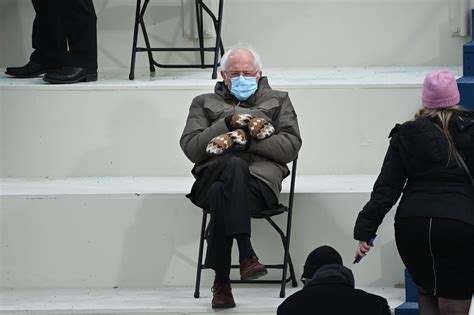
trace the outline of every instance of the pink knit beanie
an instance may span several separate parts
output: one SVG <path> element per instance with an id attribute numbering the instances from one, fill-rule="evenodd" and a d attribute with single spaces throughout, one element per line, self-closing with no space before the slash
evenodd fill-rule
<path id="1" fill-rule="evenodd" d="M 447 71 L 435 71 L 427 74 L 423 85 L 423 91 L 422 102 L 424 107 L 431 109 L 451 107 L 458 104 L 460 100 L 460 95 L 454 75 Z"/>

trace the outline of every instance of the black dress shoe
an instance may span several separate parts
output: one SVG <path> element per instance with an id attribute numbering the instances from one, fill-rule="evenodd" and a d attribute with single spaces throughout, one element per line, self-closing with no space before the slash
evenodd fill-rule
<path id="1" fill-rule="evenodd" d="M 83 82 L 97 81 L 98 76 L 96 70 L 89 69 L 77 67 L 66 66 L 56 71 L 46 73 L 44 77 L 44 81 L 51 83 L 62 84 L 74 83 Z"/>
<path id="2" fill-rule="evenodd" d="M 6 70 L 5 74 L 15 77 L 20 78 L 31 78 L 39 76 L 50 71 L 56 70 L 54 68 L 50 68 L 40 64 L 33 61 L 29 61 L 25 66 L 19 67 L 7 67 Z"/>

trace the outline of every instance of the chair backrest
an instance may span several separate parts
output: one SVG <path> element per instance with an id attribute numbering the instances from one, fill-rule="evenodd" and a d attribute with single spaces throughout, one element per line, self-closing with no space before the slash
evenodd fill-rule
<path id="1" fill-rule="evenodd" d="M 288 211 L 290 215 L 292 211 L 294 199 L 294 195 L 296 178 L 297 163 L 298 157 L 297 157 L 293 160 L 292 165 L 291 176 L 290 189 L 289 198 Z"/>
<path id="2" fill-rule="evenodd" d="M 285 205 L 281 203 L 280 202 L 277 208 L 270 209 L 256 213 L 252 214 L 252 217 L 257 219 L 262 218 L 266 218 L 281 214 L 282 213 L 287 212 L 290 216 L 292 212 L 293 203 L 294 199 L 294 194 L 296 177 L 297 161 L 297 157 L 292 163 L 291 174 L 290 172 L 291 177 L 289 197 L 288 205 Z"/>

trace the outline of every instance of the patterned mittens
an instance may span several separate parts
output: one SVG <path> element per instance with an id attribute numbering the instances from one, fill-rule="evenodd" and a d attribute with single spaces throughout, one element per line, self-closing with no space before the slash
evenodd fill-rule
<path id="1" fill-rule="evenodd" d="M 259 140 L 263 140 L 273 135 L 275 131 L 275 129 L 272 124 L 268 122 L 265 119 L 261 118 L 255 117 L 251 119 L 250 120 L 247 126 L 247 128 L 251 136 L 255 139 Z"/>
<path id="2" fill-rule="evenodd" d="M 265 119 L 256 117 L 250 114 L 235 113 L 225 118 L 225 121 L 228 127 L 234 131 L 225 133 L 211 139 L 206 148 L 206 152 L 210 155 L 220 155 L 228 151 L 237 151 L 246 149 L 249 143 L 248 144 L 247 134 L 248 134 L 257 141 L 265 139 L 273 135 L 275 131 L 275 129 L 272 124 L 266 121 Z"/>
<path id="3" fill-rule="evenodd" d="M 250 114 L 235 113 L 226 118 L 226 123 L 231 129 L 246 128 L 252 137 L 257 140 L 262 140 L 267 138 L 273 135 L 275 131 L 273 125 L 265 120 L 266 119 L 256 117 Z"/>
<path id="4" fill-rule="evenodd" d="M 235 113 L 225 118 L 228 120 L 228 124 L 231 130 L 232 129 L 244 128 L 248 125 L 249 121 L 255 117 L 254 115 L 241 113 Z"/>
<path id="5" fill-rule="evenodd" d="M 206 152 L 211 155 L 220 155 L 230 150 L 236 151 L 245 149 L 247 145 L 248 141 L 247 139 L 247 135 L 245 131 L 241 129 L 236 129 L 236 130 L 223 134 L 213 138 L 208 144 L 206 148 Z"/>

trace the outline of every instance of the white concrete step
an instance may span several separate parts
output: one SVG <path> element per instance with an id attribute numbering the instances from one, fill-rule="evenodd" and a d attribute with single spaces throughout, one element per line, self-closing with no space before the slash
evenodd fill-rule
<path id="1" fill-rule="evenodd" d="M 86 197 L 150 197 L 162 195 L 184 195 L 190 192 L 194 179 L 193 177 L 90 177 L 86 178 L 66 178 L 58 179 L 44 178 L 0 178 L 0 198 L 24 198 L 28 199 L 35 198 L 51 199 L 62 198 L 70 198 L 75 196 Z M 295 193 L 365 193 L 369 191 L 376 179 L 376 175 L 335 175 L 331 176 L 325 175 L 318 176 L 298 175 L 296 180 Z M 286 178 L 283 183 L 282 193 L 290 193 L 290 179 Z"/>
<path id="2" fill-rule="evenodd" d="M 462 66 L 439 66 L 383 67 L 309 67 L 263 68 L 264 75 L 268 76 L 272 87 L 277 89 L 346 88 L 414 88 L 421 87 L 424 77 L 428 71 L 439 69 L 447 69 L 452 71 L 459 77 L 462 73 Z M 169 90 L 186 90 L 213 89 L 216 82 L 222 79 L 211 80 L 206 71 L 200 70 L 162 69 L 151 77 L 149 71 L 144 70 L 137 74 L 134 80 L 128 80 L 128 69 L 107 68 L 99 70 L 99 81 L 76 84 L 64 84 L 54 85 L 43 81 L 41 77 L 28 79 L 21 79 L 13 78 L 4 74 L 5 69 L 0 69 L 0 90 L 8 91 L 12 90 L 21 91 L 84 91 Z"/>
<path id="3" fill-rule="evenodd" d="M 133 289 L 120 288 L 114 289 L 50 290 L 6 290 L 0 291 L 0 314 L 5 315 L 19 315 L 23 314 L 38 315 L 54 314 L 58 315 L 83 314 L 105 314 L 140 315 L 144 314 L 177 315 L 197 314 L 208 315 L 217 313 L 209 307 L 212 295 L 208 287 L 201 287 L 201 298 L 193 299 L 193 288 Z M 250 287 L 234 286 L 233 293 L 238 307 L 220 312 L 228 314 L 244 314 L 275 315 L 277 307 L 284 301 L 278 295 L 279 291 L 277 286 L 266 286 Z M 377 294 L 386 297 L 392 309 L 404 302 L 404 293 L 403 289 L 380 287 L 369 287 L 364 289 L 371 293 Z M 302 288 L 287 288 L 287 296 Z"/>
<path id="4" fill-rule="evenodd" d="M 42 79 L 18 80 L 0 77 L 1 146 L 2 158 L 0 177 L 60 177 L 131 176 L 189 176 L 192 165 L 186 158 L 179 147 L 179 139 L 184 126 L 191 100 L 197 95 L 213 91 L 214 81 L 209 79 L 205 71 L 180 71 L 160 72 L 154 79 L 143 75 L 135 81 L 128 81 L 126 71 L 100 73 L 101 80 L 89 84 L 59 85 L 43 84 Z M 387 136 L 394 124 L 411 119 L 420 105 L 421 86 L 425 73 L 438 67 L 393 67 L 389 68 L 283 68 L 267 69 L 270 83 L 274 88 L 288 91 L 298 114 L 303 141 L 298 172 L 304 175 L 374 174 L 378 172 L 388 144 Z M 460 68 L 449 68 L 459 75 Z"/>
<path id="5" fill-rule="evenodd" d="M 184 197 L 191 183 L 188 178 L 183 179 L 182 186 L 174 185 L 180 181 L 175 179 L 172 185 L 163 185 L 163 179 L 104 178 L 86 179 L 53 179 L 29 181 L 22 179 L 5 179 L 1 180 L 0 217 L 0 247 L 2 258 L 0 265 L 0 288 L 28 289 L 33 288 L 80 288 L 127 287 L 156 288 L 171 286 L 192 286 L 194 281 L 201 219 L 201 211 Z M 304 261 L 308 253 L 317 246 L 328 244 L 337 248 L 348 265 L 353 259 L 355 243 L 352 239 L 352 230 L 357 214 L 368 199 L 374 176 L 298 176 L 295 196 L 291 250 L 297 275 L 301 274 Z M 392 211 L 381 226 L 376 242 L 376 247 L 364 261 L 353 268 L 360 285 L 392 287 L 403 282 L 403 267 L 395 247 Z M 252 237 L 254 246 L 262 262 L 269 264 L 282 262 L 282 246 L 278 236 L 264 220 L 252 220 Z M 203 286 L 210 285 L 213 272 L 203 271 Z M 285 225 L 286 214 L 275 218 L 280 227 Z M 281 201 L 286 202 L 289 195 L 283 193 Z M 272 272 L 268 278 L 279 276 Z"/>

